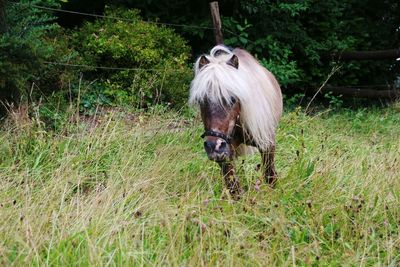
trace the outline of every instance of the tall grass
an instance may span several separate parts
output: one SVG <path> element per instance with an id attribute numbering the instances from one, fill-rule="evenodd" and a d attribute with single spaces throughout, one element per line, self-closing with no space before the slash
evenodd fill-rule
<path id="1" fill-rule="evenodd" d="M 207 160 L 199 136 L 202 130 L 200 119 L 189 119 L 173 113 L 152 115 L 138 114 L 128 117 L 120 113 L 112 113 L 96 118 L 96 124 L 84 122 L 68 122 L 56 132 L 46 130 L 39 120 L 9 121 L 0 132 L 0 265 L 105 266 L 180 265 L 232 265 L 236 266 L 279 265 L 388 265 L 397 266 L 400 262 L 400 178 L 399 105 L 390 108 L 336 112 L 321 112 L 308 117 L 299 110 L 285 113 L 278 132 L 277 167 L 280 180 L 274 190 L 263 184 L 259 190 L 255 185 L 261 174 L 256 167 L 260 160 L 259 154 L 239 159 L 237 165 L 241 182 L 246 191 L 240 201 L 231 200 L 225 189 L 217 165 Z"/>

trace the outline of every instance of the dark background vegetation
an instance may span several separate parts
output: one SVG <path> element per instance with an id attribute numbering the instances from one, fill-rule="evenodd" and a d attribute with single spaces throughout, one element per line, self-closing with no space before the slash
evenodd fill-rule
<path id="1" fill-rule="evenodd" d="M 100 1 L 78 0 L 24 0 L 16 1 L 0 0 L 0 32 L 0 97 L 3 102 L 50 102 L 58 108 L 78 99 L 81 113 L 91 113 L 98 106 L 128 106 L 142 109 L 157 105 L 179 108 L 185 106 L 191 75 L 191 64 L 198 55 L 208 51 L 214 44 L 214 40 L 208 1 L 192 0 L 142 1 L 134 0 Z M 341 66 L 327 83 L 334 86 L 369 86 L 380 87 L 395 86 L 399 73 L 399 61 L 389 60 L 339 61 L 332 54 L 344 51 L 366 51 L 398 48 L 400 43 L 400 2 L 393 0 L 302 1 L 236 0 L 232 1 L 219 1 L 225 44 L 234 47 L 242 47 L 256 55 L 260 62 L 276 75 L 286 95 L 292 97 L 317 88 L 323 83 L 335 67 Z M 121 20 L 58 12 L 49 9 L 61 9 L 121 18 Z M 54 115 L 51 106 L 43 110 L 50 116 Z M 178 26 L 146 23 L 146 21 L 174 24 Z M 99 66 L 115 69 L 95 68 L 88 66 Z M 61 63 L 70 65 L 49 64 L 49 62 Z"/>

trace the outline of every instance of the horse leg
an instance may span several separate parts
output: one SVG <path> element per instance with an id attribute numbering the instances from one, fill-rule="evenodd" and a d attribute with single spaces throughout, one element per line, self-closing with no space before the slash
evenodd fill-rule
<path id="1" fill-rule="evenodd" d="M 264 178 L 267 183 L 273 188 L 275 184 L 277 179 L 277 175 L 275 170 L 274 161 L 275 146 L 271 146 L 267 151 L 261 151 L 262 156 L 263 172 Z"/>
<path id="2" fill-rule="evenodd" d="M 234 167 L 232 163 L 230 162 L 221 162 L 219 164 L 221 168 L 222 175 L 224 179 L 226 187 L 228 188 L 231 195 L 235 200 L 239 199 L 242 192 L 239 181 L 235 173 Z"/>

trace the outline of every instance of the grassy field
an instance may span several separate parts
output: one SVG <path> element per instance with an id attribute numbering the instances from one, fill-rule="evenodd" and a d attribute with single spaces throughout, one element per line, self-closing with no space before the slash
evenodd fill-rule
<path id="1" fill-rule="evenodd" d="M 280 178 L 276 188 L 272 190 L 264 184 L 258 189 L 255 185 L 261 173 L 255 169 L 260 159 L 258 154 L 237 160 L 237 164 L 241 182 L 246 191 L 241 200 L 233 201 L 226 192 L 217 165 L 209 161 L 203 151 L 201 138 L 202 126 L 198 118 L 189 118 L 173 113 L 141 114 L 127 115 L 122 112 L 108 113 L 92 122 L 84 121 L 67 123 L 56 132 L 46 130 L 38 120 L 9 119 L 0 132 L 0 265 L 105 266 L 141 266 L 164 265 L 183 266 L 215 265 L 232 266 L 309 265 L 358 266 L 384 265 L 399 266 L 400 260 L 400 104 L 395 104 L 389 107 L 338 111 L 323 110 L 307 116 L 300 110 L 285 113 L 278 132 L 277 169 Z"/>

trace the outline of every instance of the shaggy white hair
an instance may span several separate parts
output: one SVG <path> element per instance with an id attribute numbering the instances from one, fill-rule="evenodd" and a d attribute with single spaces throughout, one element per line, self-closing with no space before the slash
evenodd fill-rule
<path id="1" fill-rule="evenodd" d="M 282 112 L 282 97 L 279 85 L 273 75 L 258 63 L 256 59 L 244 50 L 240 49 L 229 50 L 226 46 L 218 45 L 211 50 L 209 55 L 204 55 L 210 62 L 200 69 L 200 56 L 197 60 L 194 68 L 195 76 L 191 84 L 189 103 L 194 104 L 200 104 L 206 99 L 213 102 L 220 103 L 229 103 L 232 95 L 240 101 L 241 109 L 240 120 L 247 135 L 252 137 L 252 141 L 262 150 L 266 150 L 275 143 L 275 131 Z M 237 69 L 232 66 L 227 64 L 233 55 L 237 55 L 239 64 Z"/>

